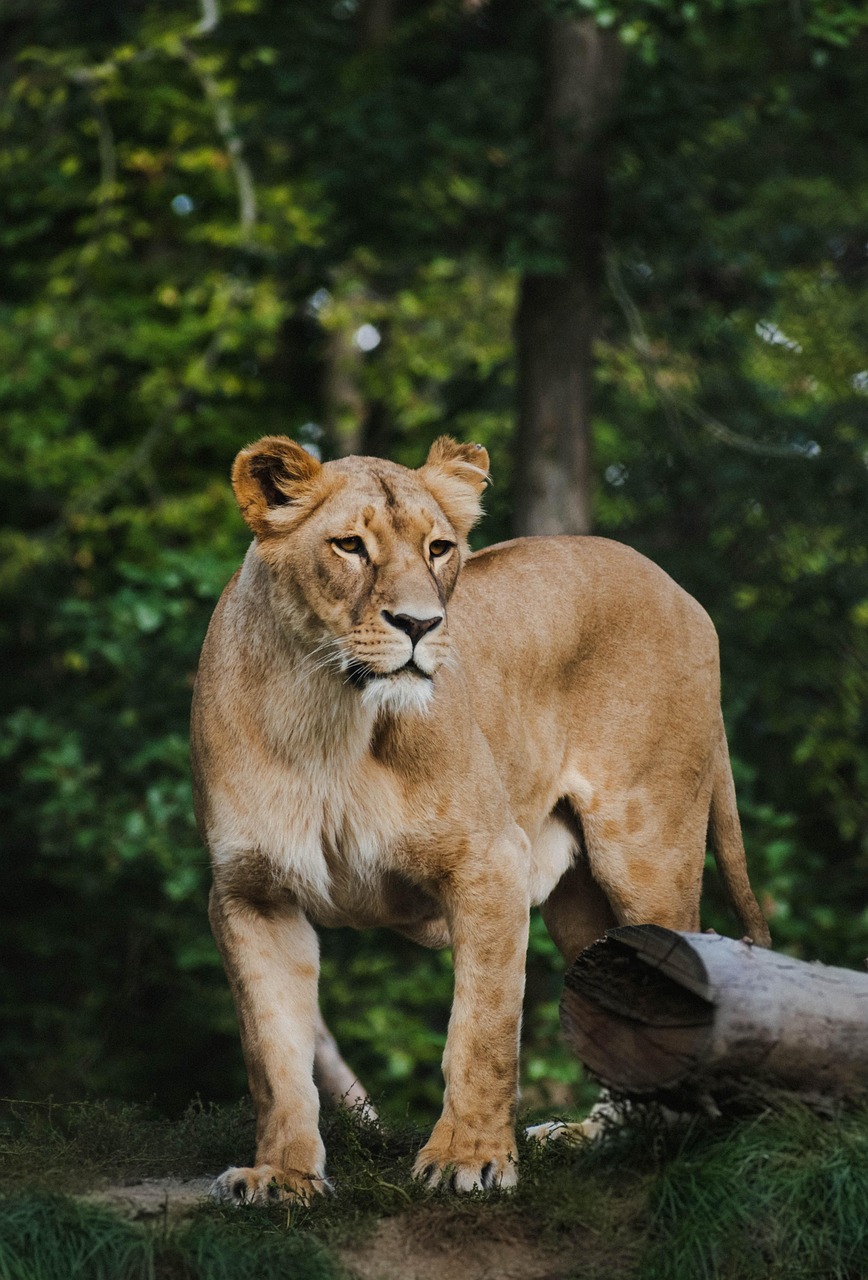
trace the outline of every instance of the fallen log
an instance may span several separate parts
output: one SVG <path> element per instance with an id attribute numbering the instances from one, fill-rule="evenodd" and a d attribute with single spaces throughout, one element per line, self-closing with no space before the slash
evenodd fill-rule
<path id="1" fill-rule="evenodd" d="M 713 1099 L 771 1089 L 836 1101 L 857 1100 L 868 1095 L 868 974 L 803 961 L 715 934 L 680 933 L 651 925 L 616 928 L 582 952 L 566 974 L 560 1020 L 568 1043 L 577 1056 L 606 1087 L 620 1095 Z"/>

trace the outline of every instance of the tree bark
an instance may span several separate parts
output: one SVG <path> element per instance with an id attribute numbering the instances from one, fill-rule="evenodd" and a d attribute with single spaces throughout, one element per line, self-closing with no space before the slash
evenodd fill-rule
<path id="1" fill-rule="evenodd" d="M 350 334 L 342 330 L 336 330 L 328 334 L 324 352 L 322 397 L 323 401 L 323 425 L 329 454 L 345 456 L 363 453 L 362 438 L 366 407 L 358 382 L 361 354 L 353 344 Z"/>
<path id="2" fill-rule="evenodd" d="M 361 49 L 367 51 L 382 49 L 387 45 L 391 37 L 395 16 L 396 0 L 362 0 L 358 10 L 359 28 L 359 44 Z"/>
<path id="3" fill-rule="evenodd" d="M 651 1096 L 669 1093 L 724 1099 L 733 1092 L 742 1097 L 767 1088 L 788 1090 L 802 1096 L 852 1101 L 868 1095 L 868 974 L 806 962 L 714 934 L 679 933 L 651 925 L 617 928 L 581 953 L 567 974 L 561 1006 L 561 1024 L 571 1049 L 606 1086 L 622 1094 Z"/>
<path id="4" fill-rule="evenodd" d="M 592 348 L 597 322 L 597 300 L 602 271 L 602 240 L 605 222 L 605 174 L 602 142 L 621 84 L 625 53 L 615 30 L 600 28 L 593 19 L 550 18 L 547 39 L 547 94 L 544 115 L 544 136 L 558 193 L 544 206 L 556 225 L 565 263 L 562 273 L 527 273 L 522 280 L 515 325 L 518 377 L 518 422 L 515 453 L 514 528 L 516 534 L 587 533 L 591 525 L 591 414 Z"/>

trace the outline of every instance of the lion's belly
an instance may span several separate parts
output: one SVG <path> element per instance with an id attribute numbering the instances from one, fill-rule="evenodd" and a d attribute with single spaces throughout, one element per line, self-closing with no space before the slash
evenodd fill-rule
<path id="1" fill-rule="evenodd" d="M 323 927 L 389 928 L 407 935 L 427 946 L 440 947 L 448 945 L 448 931 L 439 905 L 434 898 L 400 874 L 390 870 L 375 871 L 364 876 L 355 875 L 351 857 L 334 866 L 328 901 L 321 898 L 307 902 L 307 913 L 312 922 Z"/>

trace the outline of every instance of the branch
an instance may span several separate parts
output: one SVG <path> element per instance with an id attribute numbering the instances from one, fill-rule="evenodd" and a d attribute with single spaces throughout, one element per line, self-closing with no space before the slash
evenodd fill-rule
<path id="1" fill-rule="evenodd" d="M 238 193 L 240 229 L 245 242 L 250 242 L 258 217 L 257 199 L 253 175 L 244 155 L 243 143 L 234 123 L 229 105 L 216 79 L 202 68 L 186 41 L 181 40 L 181 55 L 200 84 L 211 107 L 217 130 L 226 147 L 235 178 Z M 197 38 L 211 34 L 216 30 L 220 20 L 219 0 L 201 0 L 202 18 L 191 34 Z"/>
<path id="2" fill-rule="evenodd" d="M 201 0 L 202 18 L 193 31 L 194 36 L 202 36 L 210 34 L 215 30 L 220 21 L 219 0 Z"/>
<path id="3" fill-rule="evenodd" d="M 609 286 L 620 307 L 628 326 L 632 346 L 638 357 L 646 383 L 660 403 L 668 423 L 675 434 L 684 438 L 682 416 L 700 426 L 716 440 L 740 451 L 766 457 L 804 458 L 808 456 L 803 448 L 796 444 L 778 444 L 756 441 L 732 429 L 685 397 L 676 396 L 660 377 L 660 363 L 654 355 L 638 308 L 626 289 L 614 251 L 606 254 L 606 275 Z"/>
<path id="4" fill-rule="evenodd" d="M 227 149 L 238 193 L 239 222 L 243 238 L 250 242 L 258 217 L 257 197 L 252 172 L 245 158 L 242 140 L 235 126 L 229 105 L 216 79 L 201 67 L 188 41 L 213 34 L 220 22 L 219 0 L 200 0 L 201 20 L 184 36 L 179 37 L 180 54 L 200 84 L 211 109 L 217 131 Z M 116 179 L 116 164 L 113 139 L 106 112 L 91 94 L 97 118 L 102 175 L 101 186 Z M 118 71 L 122 63 L 114 59 L 108 59 L 101 64 L 72 68 L 67 74 L 72 81 L 89 89 Z M 124 63 L 145 61 L 154 56 L 155 50 L 146 48 L 124 58 Z"/>
<path id="5" fill-rule="evenodd" d="M 117 157 L 115 139 L 109 118 L 104 106 L 95 90 L 96 86 L 114 69 L 114 64 L 106 63 L 91 68 L 85 67 L 72 68 L 66 73 L 69 80 L 86 91 L 93 111 L 98 133 L 98 147 L 100 166 L 100 174 L 98 202 L 101 206 L 110 202 L 114 194 L 117 181 Z"/>
<path id="6" fill-rule="evenodd" d="M 107 113 L 97 97 L 92 98 L 98 129 L 100 164 L 100 203 L 110 200 L 117 180 L 117 160 L 114 134 Z"/>
<path id="7" fill-rule="evenodd" d="M 185 42 L 181 43 L 182 56 L 199 82 L 211 106 L 216 128 L 226 147 L 235 178 L 238 192 L 239 210 L 239 222 L 243 237 L 249 241 L 256 224 L 258 213 L 255 186 L 251 171 L 244 156 L 243 144 L 234 124 L 228 104 L 215 78 L 203 69 Z"/>

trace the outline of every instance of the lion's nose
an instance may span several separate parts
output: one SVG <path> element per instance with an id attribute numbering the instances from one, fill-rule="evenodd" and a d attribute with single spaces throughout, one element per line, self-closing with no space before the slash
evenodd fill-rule
<path id="1" fill-rule="evenodd" d="M 382 610 L 382 615 L 389 624 L 400 630 L 409 636 L 414 647 L 423 636 L 437 627 L 443 621 L 443 614 L 427 618 L 419 618 L 403 613 L 393 614 L 386 610 Z"/>

